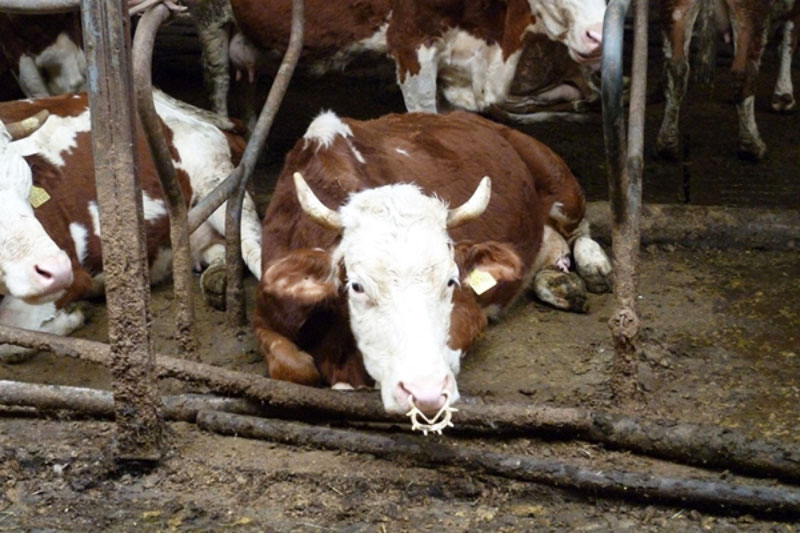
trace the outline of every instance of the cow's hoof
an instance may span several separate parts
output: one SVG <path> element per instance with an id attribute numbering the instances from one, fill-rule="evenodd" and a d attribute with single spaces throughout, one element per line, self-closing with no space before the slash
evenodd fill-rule
<path id="1" fill-rule="evenodd" d="M 779 94 L 775 93 L 772 97 L 771 105 L 772 109 L 778 112 L 784 113 L 789 112 L 793 110 L 795 104 L 795 100 L 793 95 L 789 93 Z"/>
<path id="2" fill-rule="evenodd" d="M 279 354 L 275 354 L 271 357 L 267 356 L 268 369 L 270 378 L 275 380 L 286 381 L 302 385 L 315 386 L 321 383 L 322 379 L 312 356 L 306 352 L 294 348 L 287 352 L 283 351 Z"/>
<path id="3" fill-rule="evenodd" d="M 589 237 L 583 236 L 576 239 L 573 248 L 573 254 L 575 261 L 577 273 L 584 281 L 588 291 L 594 293 L 605 293 L 611 291 L 612 275 L 612 268 L 611 263 L 606 253 L 598 243 Z"/>
<path id="4" fill-rule="evenodd" d="M 19 364 L 30 360 L 37 352 L 31 348 L 27 348 L 6 344 L 2 344 L 0 347 L 0 363 L 9 364 Z"/>
<path id="5" fill-rule="evenodd" d="M 547 268 L 538 272 L 534 279 L 534 291 L 537 297 L 542 301 L 560 309 L 577 312 L 588 312 L 588 304 L 586 288 L 583 280 L 574 272 L 565 273 L 561 271 Z"/>
<path id="6" fill-rule="evenodd" d="M 200 278 L 201 289 L 203 297 L 207 304 L 216 309 L 221 310 L 225 310 L 225 299 L 227 279 L 226 269 L 224 264 L 214 263 L 204 270 Z"/>
<path id="7" fill-rule="evenodd" d="M 83 300 L 80 300 L 69 304 L 64 308 L 66 319 L 66 330 L 61 334 L 67 335 L 81 327 L 94 316 L 96 309 L 94 305 L 87 301 Z"/>
<path id="8" fill-rule="evenodd" d="M 678 139 L 676 137 L 658 136 L 656 144 L 657 154 L 663 159 L 669 161 L 678 161 L 680 158 L 680 148 Z"/>
<path id="9" fill-rule="evenodd" d="M 741 142 L 738 149 L 738 157 L 741 159 L 746 161 L 759 162 L 765 159 L 767 153 L 766 144 L 759 140 L 753 141 Z"/>

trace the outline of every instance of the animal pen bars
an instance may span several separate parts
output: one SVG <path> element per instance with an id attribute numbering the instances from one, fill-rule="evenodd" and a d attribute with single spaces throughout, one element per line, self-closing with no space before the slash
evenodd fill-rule
<path id="1" fill-rule="evenodd" d="M 178 309 L 176 331 L 180 347 L 192 357 L 195 347 L 192 331 L 193 318 L 190 287 L 189 234 L 230 197 L 226 217 L 227 309 L 229 322 L 240 325 L 245 321 L 241 282 L 242 274 L 239 237 L 242 205 L 246 186 L 287 87 L 302 48 L 303 0 L 293 0 L 291 37 L 289 46 L 239 166 L 223 183 L 188 214 L 163 135 L 154 111 L 150 70 L 153 43 L 157 27 L 170 15 L 166 5 L 158 2 L 148 9 L 138 26 L 132 51 L 128 2 L 123 0 L 1 0 L 0 11 L 15 13 L 56 13 L 80 8 L 87 59 L 94 162 L 103 241 L 103 259 L 106 278 L 106 300 L 109 314 L 110 364 L 113 381 L 115 418 L 117 423 L 116 456 L 119 461 L 158 461 L 162 454 L 162 420 L 160 400 L 156 388 L 155 357 L 148 329 L 150 297 L 142 205 L 134 146 L 136 102 L 165 194 L 170 218 L 170 233 L 173 250 L 173 273 Z M 54 346 L 46 334 L 32 334 L 31 345 L 52 347 L 57 353 L 71 352 Z M 9 340 L 15 336 L 13 328 L 0 327 L 0 339 Z"/>
<path id="2" fill-rule="evenodd" d="M 228 322 L 235 326 L 244 323 L 241 282 L 242 270 L 239 248 L 239 229 L 244 191 L 296 65 L 302 45 L 303 0 L 292 1 L 292 30 L 289 46 L 239 167 L 211 194 L 188 214 L 154 110 L 150 74 L 153 43 L 158 26 L 169 16 L 169 8 L 157 1 L 143 14 L 131 47 L 128 2 L 117 0 L 0 0 L 0 10 L 15 13 L 50 13 L 81 9 L 87 59 L 98 201 L 101 210 L 106 293 L 109 317 L 110 365 L 114 382 L 114 412 L 117 423 L 117 459 L 124 461 L 159 461 L 162 446 L 161 403 L 155 388 L 156 364 L 149 332 L 149 288 L 136 157 L 132 151 L 136 103 L 162 183 L 170 215 L 175 297 L 178 307 L 176 333 L 181 349 L 192 358 L 196 349 L 192 333 L 193 319 L 190 286 L 189 234 L 230 196 L 226 221 L 227 304 Z M 639 240 L 639 214 L 641 202 L 642 145 L 647 44 L 647 2 L 636 1 L 636 23 L 631 98 L 631 123 L 626 142 L 625 121 L 622 105 L 622 52 L 623 22 L 631 0 L 611 0 L 605 17 L 603 63 L 603 108 L 613 224 L 613 245 L 616 275 L 613 288 L 619 306 L 610 323 L 616 347 L 616 393 L 628 396 L 634 388 L 633 364 L 639 321 L 635 303 Z M 83 345 L 42 334 L 26 333 L 0 325 L 0 341 L 13 342 L 75 356 Z"/>

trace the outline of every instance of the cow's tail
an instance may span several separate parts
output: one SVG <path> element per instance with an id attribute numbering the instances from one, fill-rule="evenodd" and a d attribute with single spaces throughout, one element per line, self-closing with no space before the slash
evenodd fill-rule
<path id="1" fill-rule="evenodd" d="M 249 194 L 245 196 L 242 213 L 241 230 L 241 245 L 242 257 L 247 267 L 256 278 L 260 281 L 261 275 L 261 247 L 262 225 L 259 219 L 254 201 Z"/>
<path id="2" fill-rule="evenodd" d="M 261 236 L 262 232 L 261 223 L 257 213 L 255 203 L 250 195 L 246 194 L 243 202 L 240 231 L 241 249 L 241 256 L 246 266 L 255 277 L 260 280 L 261 274 Z M 219 235 L 225 236 L 225 213 L 228 202 L 224 202 L 210 217 L 207 222 Z"/>
<path id="3" fill-rule="evenodd" d="M 697 37 L 696 41 L 697 51 L 694 65 L 692 69 L 696 80 L 709 88 L 713 86 L 714 71 L 716 66 L 717 50 L 718 26 L 716 10 L 717 6 L 715 0 L 700 1 L 699 11 L 695 25 L 696 29 L 694 33 Z"/>
<path id="4" fill-rule="evenodd" d="M 223 116 L 211 111 L 194 106 L 188 103 L 175 98 L 169 95 L 160 89 L 154 88 L 153 93 L 155 103 L 170 107 L 179 111 L 197 120 L 208 123 L 218 128 L 223 131 L 243 135 L 246 133 L 246 129 L 240 121 Z"/>

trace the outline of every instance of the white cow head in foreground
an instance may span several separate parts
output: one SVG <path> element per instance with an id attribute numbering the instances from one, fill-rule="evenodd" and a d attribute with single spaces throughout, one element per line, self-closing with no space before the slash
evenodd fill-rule
<path id="1" fill-rule="evenodd" d="M 30 132 L 30 124 L 11 124 L 7 127 L 0 123 L 0 204 L 4 212 L 0 218 L 0 294 L 11 295 L 32 304 L 37 304 L 57 300 L 72 283 L 73 279 L 72 265 L 68 255 L 55 244 L 35 216 L 31 203 L 32 177 L 31 169 L 23 156 L 35 151 L 26 139 L 12 140 Z M 44 119 L 40 117 L 33 119 L 34 128 L 39 126 Z"/>
<path id="2" fill-rule="evenodd" d="M 560 42 L 567 46 L 571 58 L 579 63 L 593 66 L 599 68 L 602 51 L 602 39 L 603 23 L 606 7 L 606 0 L 528 0 L 533 14 L 536 18 L 535 30 L 544 32 L 552 40 Z"/>
<path id="3" fill-rule="evenodd" d="M 485 176 L 470 199 L 460 207 L 451 209 L 440 199 L 427 196 L 414 184 L 394 184 L 355 193 L 338 211 L 323 206 L 298 172 L 294 176 L 299 201 L 304 210 L 319 224 L 341 232 L 341 242 L 332 254 L 334 271 L 342 264 L 346 273 L 346 294 L 352 331 L 367 371 L 380 387 L 382 400 L 387 412 L 406 413 L 410 408 L 410 399 L 425 414 L 434 414 L 448 401 L 455 402 L 459 396 L 455 377 L 459 370 L 461 352 L 448 347 L 454 287 L 459 283 L 459 272 L 454 255 L 454 246 L 446 230 L 480 216 L 489 204 L 491 181 Z"/>

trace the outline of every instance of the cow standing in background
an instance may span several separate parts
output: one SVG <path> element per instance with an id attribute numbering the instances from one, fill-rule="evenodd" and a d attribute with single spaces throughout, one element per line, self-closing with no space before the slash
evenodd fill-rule
<path id="1" fill-rule="evenodd" d="M 4 209 L 0 220 L 0 296 L 0 323 L 62 335 L 68 334 L 84 323 L 81 310 L 71 310 L 67 304 L 102 292 L 103 282 L 100 230 L 90 134 L 90 112 L 86 93 L 0 103 L 0 121 L 11 124 L 46 109 L 50 116 L 41 127 L 23 139 L 13 140 L 5 127 L 0 123 L 0 204 Z M 194 203 L 206 195 L 234 169 L 244 149 L 244 141 L 230 121 L 178 101 L 156 90 L 154 103 L 169 142 L 177 176 L 187 201 Z M 136 146 L 149 259 L 151 282 L 155 283 L 170 276 L 169 223 L 161 186 L 144 135 L 140 132 Z M 224 261 L 224 204 L 191 235 L 190 245 L 197 265 Z M 260 276 L 260 224 L 252 199 L 246 197 L 242 218 L 242 255 L 246 264 L 256 277 Z M 24 348 L 2 345 L 0 355 L 15 355 L 25 352 Z"/>
<path id="2" fill-rule="evenodd" d="M 392 412 L 407 412 L 410 400 L 425 414 L 436 413 L 445 402 L 458 399 L 456 380 L 462 355 L 487 325 L 487 317 L 499 317 L 531 284 L 540 298 L 560 308 L 586 311 L 586 284 L 596 290 L 606 290 L 611 267 L 604 251 L 590 237 L 582 190 L 563 160 L 541 143 L 517 131 L 468 112 L 390 114 L 371 121 L 341 119 L 329 111 L 317 117 L 288 156 L 264 218 L 262 268 L 254 326 L 272 378 L 307 384 L 325 383 L 341 389 L 379 384 L 385 409 Z M 573 260 L 579 276 L 568 270 Z"/>
<path id="3" fill-rule="evenodd" d="M 725 25 L 722 32 L 733 35 L 734 57 L 731 71 L 736 87 L 735 99 L 739 121 L 739 153 L 741 157 L 759 160 L 766 155 L 766 147 L 757 128 L 754 109 L 755 85 L 763 52 L 771 25 L 782 25 L 783 37 L 780 47 L 781 65 L 772 103 L 774 109 L 784 111 L 792 109 L 794 102 L 791 74 L 792 56 L 797 45 L 798 25 L 800 21 L 800 3 L 793 0 L 662 0 L 662 16 L 666 82 L 665 86 L 666 104 L 662 124 L 657 137 L 657 150 L 665 157 L 677 159 L 679 154 L 679 132 L 678 125 L 681 102 L 686 92 L 689 76 L 689 51 L 695 22 L 704 3 L 722 16 L 717 18 Z"/>
<path id="4" fill-rule="evenodd" d="M 82 46 L 82 39 L 80 14 L 76 12 L 54 15 L 16 15 L 0 13 L 0 49 L 16 78 L 23 93 L 29 98 L 37 98 L 85 90 L 87 65 Z"/>

